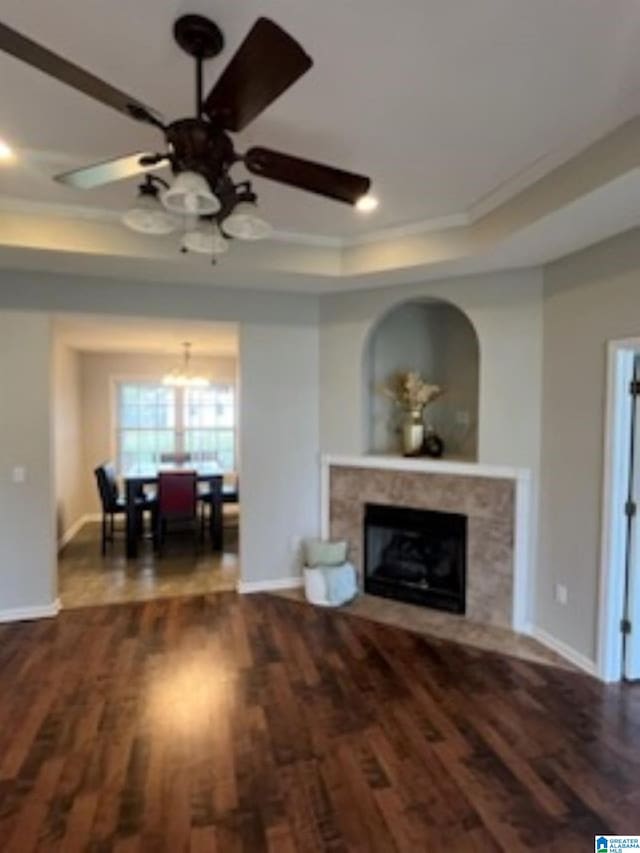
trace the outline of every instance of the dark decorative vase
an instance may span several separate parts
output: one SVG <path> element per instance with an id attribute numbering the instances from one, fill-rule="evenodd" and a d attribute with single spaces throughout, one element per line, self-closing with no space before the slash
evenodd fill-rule
<path id="1" fill-rule="evenodd" d="M 423 443 L 423 454 L 431 458 L 441 458 L 444 451 L 444 443 L 443 441 L 432 428 L 428 428 Z"/>

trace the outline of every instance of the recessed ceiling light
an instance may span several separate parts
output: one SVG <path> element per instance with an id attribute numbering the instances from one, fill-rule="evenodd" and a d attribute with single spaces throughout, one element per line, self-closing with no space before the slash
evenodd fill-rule
<path id="1" fill-rule="evenodd" d="M 356 203 L 356 208 L 359 212 L 366 213 L 370 213 L 377 209 L 379 202 L 375 196 L 369 194 L 361 196 Z"/>
<path id="2" fill-rule="evenodd" d="M 15 156 L 13 149 L 5 142 L 0 138 L 0 162 L 5 162 L 13 160 Z"/>

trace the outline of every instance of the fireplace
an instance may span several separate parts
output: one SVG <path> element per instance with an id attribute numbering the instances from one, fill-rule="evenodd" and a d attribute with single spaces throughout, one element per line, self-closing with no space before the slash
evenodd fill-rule
<path id="1" fill-rule="evenodd" d="M 364 519 L 364 592 L 461 614 L 465 613 L 466 597 L 467 515 L 374 504 L 366 504 Z"/>

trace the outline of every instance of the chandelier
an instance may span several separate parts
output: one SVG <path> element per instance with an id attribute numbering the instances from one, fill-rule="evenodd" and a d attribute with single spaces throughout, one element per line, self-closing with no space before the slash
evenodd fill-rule
<path id="1" fill-rule="evenodd" d="M 206 377 L 196 375 L 192 372 L 190 367 L 191 355 L 191 343 L 185 341 L 182 345 L 184 350 L 182 363 L 164 376 L 162 382 L 165 386 L 182 387 L 206 387 L 210 385 L 210 381 Z"/>

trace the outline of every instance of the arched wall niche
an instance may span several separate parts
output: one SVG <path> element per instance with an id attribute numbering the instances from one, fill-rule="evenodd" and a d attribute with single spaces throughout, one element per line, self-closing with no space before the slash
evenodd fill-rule
<path id="1" fill-rule="evenodd" d="M 444 391 L 442 396 L 427 407 L 424 423 L 434 428 L 445 443 L 445 457 L 476 462 L 478 453 L 480 347 L 477 333 L 469 317 L 456 305 L 442 299 L 424 298 L 404 302 L 389 309 L 372 328 L 365 344 L 363 358 L 363 374 L 365 397 L 365 434 L 368 452 L 376 454 L 401 453 L 401 416 L 392 402 L 381 393 L 380 389 L 398 371 L 415 370 L 431 383 L 440 385 Z"/>

